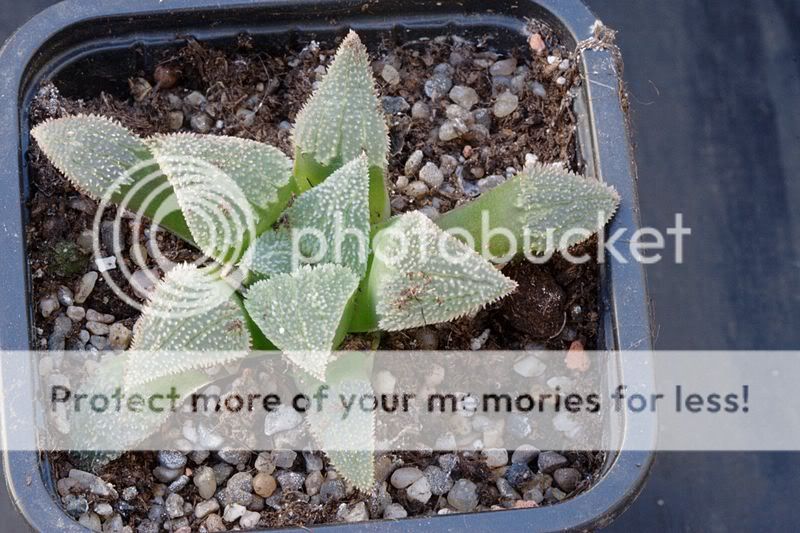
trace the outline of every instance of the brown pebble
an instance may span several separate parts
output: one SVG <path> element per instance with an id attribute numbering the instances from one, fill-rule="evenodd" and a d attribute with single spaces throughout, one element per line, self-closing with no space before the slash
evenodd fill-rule
<path id="1" fill-rule="evenodd" d="M 169 129 L 173 131 L 177 131 L 183 127 L 184 119 L 184 115 L 182 111 L 171 111 L 168 115 L 168 121 L 167 119 Z"/>
<path id="2" fill-rule="evenodd" d="M 165 65 L 158 65 L 154 72 L 154 79 L 156 83 L 156 89 L 171 89 L 177 84 L 180 77 L 180 71 L 173 67 Z"/>
<path id="3" fill-rule="evenodd" d="M 542 37 L 539 33 L 534 33 L 529 39 L 529 45 L 533 52 L 537 54 L 537 55 L 541 55 L 545 53 L 547 49 L 546 45 Z"/>
<path id="4" fill-rule="evenodd" d="M 274 477 L 264 472 L 261 472 L 254 477 L 253 482 L 253 489 L 256 494 L 264 498 L 270 497 L 276 489 L 276 481 Z"/>
<path id="5" fill-rule="evenodd" d="M 535 501 L 523 500 L 519 500 L 514 503 L 514 508 L 533 508 L 538 507 L 538 505 Z"/>
<path id="6" fill-rule="evenodd" d="M 565 357 L 565 363 L 567 368 L 581 372 L 586 372 L 590 366 L 590 360 L 584 348 L 583 343 L 579 340 L 575 340 L 571 344 L 569 349 Z"/>

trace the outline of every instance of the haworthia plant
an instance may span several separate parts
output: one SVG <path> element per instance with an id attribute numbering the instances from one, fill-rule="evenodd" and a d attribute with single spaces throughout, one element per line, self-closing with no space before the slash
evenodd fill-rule
<path id="1" fill-rule="evenodd" d="M 132 354 L 102 363 L 100 372 L 111 380 L 123 376 L 127 388 L 144 388 L 173 383 L 190 392 L 208 379 L 201 369 L 244 357 L 249 349 L 280 349 L 297 368 L 300 389 L 326 384 L 345 393 L 370 392 L 368 358 L 346 356 L 331 362 L 330 355 L 348 331 L 401 330 L 451 320 L 474 312 L 515 290 L 516 285 L 482 255 L 487 251 L 496 256 L 571 246 L 602 228 L 616 210 L 620 198 L 612 188 L 553 166 L 533 165 L 500 186 L 442 216 L 436 224 L 416 211 L 387 221 L 389 203 L 385 177 L 389 139 L 365 47 L 352 31 L 341 45 L 326 77 L 299 115 L 294 132 L 295 164 L 276 149 L 256 142 L 224 137 L 181 134 L 140 139 L 111 119 L 81 115 L 42 123 L 32 131 L 41 149 L 78 189 L 97 199 L 111 189 L 111 200 L 120 203 L 127 193 L 154 175 L 126 207 L 152 218 L 172 203 L 182 209 L 160 223 L 195 245 L 220 264 L 199 268 L 182 264 L 169 272 L 154 292 L 135 329 Z M 363 491 L 373 487 L 374 416 L 343 420 L 332 410 L 308 416 L 310 428 L 342 475 Z M 120 445 L 155 431 L 164 418 L 153 417 L 130 421 Z M 102 434 L 110 430 L 112 419 L 86 417 L 84 429 L 96 436 L 97 449 L 108 449 Z M 488 216 L 487 230 L 504 227 L 517 240 L 514 248 L 502 237 L 483 243 L 482 217 Z M 223 277 L 236 265 L 259 274 L 231 284 Z M 144 203 L 155 186 L 162 189 L 155 202 Z M 475 244 L 473 249 L 460 241 L 468 235 Z M 293 242 L 297 234 L 315 234 Z"/>
<path id="2" fill-rule="evenodd" d="M 295 164 L 298 189 L 302 191 L 317 185 L 343 165 L 359 156 L 362 152 L 366 153 L 370 169 L 370 205 L 372 222 L 377 222 L 389 217 L 389 202 L 385 179 L 389 142 L 388 129 L 379 99 L 366 48 L 355 32 L 351 31 L 341 44 L 330 68 L 317 89 L 298 115 L 293 134 L 296 160 Z"/>

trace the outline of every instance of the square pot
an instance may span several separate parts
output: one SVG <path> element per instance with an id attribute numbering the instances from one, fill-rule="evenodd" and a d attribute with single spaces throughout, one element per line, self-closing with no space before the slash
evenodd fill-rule
<path id="1" fill-rule="evenodd" d="M 300 34 L 330 38 L 352 27 L 370 39 L 385 33 L 411 38 L 445 32 L 470 33 L 495 32 L 505 43 L 524 42 L 526 18 L 545 20 L 570 48 L 593 36 L 596 18 L 579 0 L 473 0 L 429 2 L 422 0 L 378 0 L 371 2 L 347 0 L 239 0 L 222 5 L 214 0 L 157 0 L 85 2 L 69 0 L 45 11 L 20 29 L 0 52 L 0 138 L 3 175 L 0 181 L 0 269 L 5 280 L 0 290 L 0 350 L 28 350 L 32 344 L 33 310 L 25 244 L 26 203 L 29 191 L 25 153 L 29 142 L 29 107 L 40 81 L 59 78 L 60 84 L 71 79 L 64 91 L 79 94 L 82 88 L 113 90 L 125 82 L 128 73 L 155 57 L 154 53 L 177 45 L 175 35 L 189 34 L 206 43 L 223 46 L 243 31 L 252 34 L 256 42 L 285 42 Z M 329 532 L 357 528 L 379 531 L 435 530 L 510 531 L 548 531 L 596 529 L 605 525 L 630 505 L 644 484 L 652 459 L 656 428 L 653 419 L 622 418 L 624 452 L 610 453 L 601 477 L 591 489 L 563 503 L 549 507 L 372 522 L 356 525 L 335 524 L 315 527 Z M 628 138 L 626 110 L 621 98 L 617 56 L 609 49 L 586 49 L 579 59 L 584 81 L 574 105 L 578 121 L 578 143 L 586 174 L 615 186 L 623 202 L 608 230 L 640 228 L 632 146 Z M 607 262 L 601 266 L 601 328 L 599 349 L 640 351 L 613 356 L 610 371 L 625 381 L 646 384 L 652 383 L 650 315 L 643 266 L 627 256 L 628 262 Z M 4 445 L 3 460 L 9 493 L 29 524 L 38 531 L 84 531 L 58 506 L 47 459 L 35 452 L 9 451 Z M 3 393 L 33 394 L 34 362 L 13 360 L 18 376 L 21 363 L 30 383 L 9 382 L 8 372 L 3 374 Z M 29 413 L 13 412 L 15 420 L 30 420 L 32 432 L 35 428 L 33 405 Z M 12 414 L 2 409 L 5 427 Z M 0 366 L 11 364 L 11 358 L 4 358 Z"/>

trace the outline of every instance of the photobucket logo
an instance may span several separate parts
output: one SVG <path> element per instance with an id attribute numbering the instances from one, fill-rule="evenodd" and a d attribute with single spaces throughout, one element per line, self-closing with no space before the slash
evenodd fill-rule
<path id="1" fill-rule="evenodd" d="M 187 317 L 203 313 L 228 300 L 231 294 L 239 289 L 250 267 L 251 257 L 246 248 L 251 237 L 256 235 L 257 219 L 244 193 L 232 178 L 217 167 L 199 158 L 187 156 L 170 156 L 159 159 L 143 161 L 128 170 L 102 197 L 93 224 L 93 248 L 95 261 L 104 280 L 117 297 L 133 308 L 143 310 L 144 304 L 128 295 L 127 287 L 152 288 L 160 283 L 162 273 L 168 273 L 178 265 L 160 248 L 158 237 L 163 228 L 181 224 L 181 217 L 186 221 L 198 246 L 207 252 L 190 263 L 202 269 L 202 274 L 184 277 L 173 289 L 175 294 L 166 294 L 173 303 L 168 312 L 169 317 Z M 147 234 L 147 252 L 156 264 L 157 268 L 148 268 L 141 256 L 130 258 L 139 268 L 132 271 L 125 259 L 125 250 L 115 247 L 107 252 L 112 253 L 116 264 L 111 266 L 101 246 L 99 237 L 110 230 L 115 243 L 120 242 L 128 226 L 134 238 Z M 241 258 L 235 266 L 222 264 L 218 261 L 227 258 Z M 120 286 L 112 275 L 114 271 L 121 272 L 125 286 Z M 117 207 L 114 219 L 106 220 L 107 210 L 113 205 Z M 174 180 L 168 182 L 163 169 L 168 169 Z M 171 290 L 163 284 L 158 287 L 161 292 Z M 163 311 L 150 307 L 155 315 Z"/>
<path id="2" fill-rule="evenodd" d="M 632 229 L 612 226 L 610 231 L 578 227 L 545 228 L 533 231 L 529 228 L 510 228 L 492 224 L 490 211 L 482 211 L 479 224 L 471 223 L 469 227 L 451 227 L 439 234 L 433 246 L 420 246 L 414 243 L 415 234 L 393 224 L 378 232 L 381 246 L 373 246 L 373 253 L 381 262 L 391 266 L 410 265 L 409 261 L 419 264 L 426 264 L 431 254 L 448 263 L 458 264 L 464 261 L 470 250 L 475 250 L 486 260 L 499 265 L 505 264 L 521 253 L 530 263 L 543 264 L 551 260 L 557 251 L 562 258 L 573 264 L 581 264 L 594 260 L 601 264 L 609 260 L 622 264 L 633 262 L 644 264 L 655 264 L 670 256 L 676 264 L 684 264 L 684 238 L 692 234 L 691 228 L 684 225 L 683 213 L 676 213 L 673 225 L 662 230 L 651 227 Z M 357 229 L 342 226 L 340 217 L 333 226 L 332 235 L 315 228 L 292 228 L 289 251 L 293 270 L 302 265 L 332 261 L 341 264 L 343 255 L 354 246 L 343 247 L 343 243 L 355 241 L 360 260 L 365 261 L 370 236 Z M 604 227 L 608 214 L 597 212 L 597 227 Z M 577 248 L 576 244 L 584 243 L 597 233 L 594 246 Z M 454 246 L 451 237 L 458 238 L 466 247 Z"/>

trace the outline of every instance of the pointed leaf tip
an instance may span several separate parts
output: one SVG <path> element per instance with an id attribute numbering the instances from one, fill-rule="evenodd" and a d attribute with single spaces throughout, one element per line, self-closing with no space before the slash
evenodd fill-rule
<path id="1" fill-rule="evenodd" d="M 351 31 L 341 44 L 327 73 L 317 89 L 298 115 L 293 132 L 293 139 L 297 153 L 310 155 L 319 165 L 327 166 L 335 162 L 342 164 L 352 160 L 365 150 L 370 166 L 386 169 L 389 144 L 388 128 L 386 124 L 372 73 L 367 50 L 356 33 Z"/>
<path id="2" fill-rule="evenodd" d="M 449 321 L 472 313 L 514 291 L 517 283 L 500 273 L 494 266 L 453 236 L 441 230 L 425 216 L 418 212 L 411 212 L 398 218 L 394 223 L 374 237 L 375 262 L 369 284 L 377 295 L 377 309 L 380 329 L 394 331 Z"/>
<path id="3" fill-rule="evenodd" d="M 342 326 L 346 326 L 348 312 L 353 295 L 358 287 L 359 279 L 349 268 L 327 264 L 314 267 L 304 266 L 291 274 L 280 274 L 254 284 L 247 292 L 245 306 L 252 319 L 268 339 L 296 365 L 318 379 L 324 379 L 330 353 L 342 331 Z"/>
<path id="4" fill-rule="evenodd" d="M 533 251 L 544 252 L 548 249 L 548 231 L 552 233 L 550 240 L 555 249 L 562 250 L 585 241 L 593 234 L 603 230 L 604 226 L 612 219 L 620 203 L 620 196 L 614 188 L 597 180 L 581 176 L 557 166 L 535 164 L 526 166 L 521 176 L 521 186 L 516 205 L 522 210 L 524 226 L 529 233 Z"/>
<path id="5" fill-rule="evenodd" d="M 125 186 L 132 182 L 131 172 L 150 162 L 151 158 L 145 142 L 115 120 L 95 115 L 78 115 L 56 119 L 50 119 L 38 125 L 31 130 L 31 134 L 43 152 L 51 162 L 71 183 L 79 191 L 95 199 L 99 199 L 119 191 Z"/>

